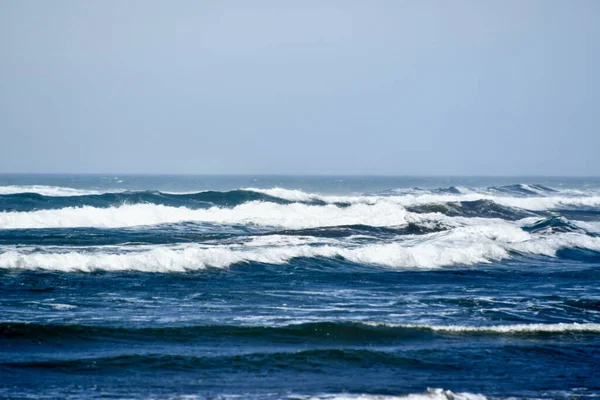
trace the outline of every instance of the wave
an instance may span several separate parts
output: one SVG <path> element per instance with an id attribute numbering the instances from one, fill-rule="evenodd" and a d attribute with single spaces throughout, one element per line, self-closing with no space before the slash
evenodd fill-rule
<path id="1" fill-rule="evenodd" d="M 195 209 L 149 204 L 124 205 L 116 207 L 102 208 L 88 206 L 63 208 L 56 210 L 43 210 L 28 212 L 0 212 L 0 229 L 13 229 L 91 227 L 109 228 L 184 222 L 188 221 L 230 224 L 246 224 L 294 229 L 311 228 L 323 226 L 350 225 L 390 226 L 401 225 L 417 221 L 424 218 L 407 218 L 408 213 L 402 206 L 389 202 L 380 202 L 374 205 L 357 204 L 347 207 L 341 207 L 333 205 L 317 206 L 297 203 L 285 204 L 252 201 L 232 208 L 213 207 L 208 209 Z"/>
<path id="2" fill-rule="evenodd" d="M 264 226 L 288 229 L 304 229 L 330 226 L 365 225 L 378 227 L 407 225 L 411 223 L 440 222 L 450 222 L 450 218 L 458 217 L 474 219 L 479 218 L 498 218 L 508 220 L 515 220 L 536 215 L 522 210 L 498 205 L 492 201 L 482 200 L 473 202 L 430 204 L 422 206 L 407 206 L 395 200 L 381 199 L 372 203 L 356 203 L 346 206 L 335 204 L 318 205 L 299 203 L 272 202 L 262 200 L 258 201 L 254 200 L 229 208 L 212 206 L 208 203 L 203 203 L 205 208 L 190 208 L 186 206 L 170 206 L 158 204 L 126 204 L 104 208 L 91 206 L 71 207 L 23 212 L 0 212 L 0 229 L 75 228 L 79 227 L 102 228 L 113 228 L 191 222 Z M 464 220 L 454 220 L 455 224 L 464 224 Z"/>
<path id="3" fill-rule="evenodd" d="M 275 343 L 309 343 L 363 344 L 367 338 L 371 344 L 381 343 L 386 344 L 409 340 L 429 340 L 429 335 L 445 334 L 512 335 L 557 335 L 570 333 L 591 334 L 595 335 L 600 334 L 600 323 L 515 324 L 486 326 L 395 324 L 370 322 L 338 321 L 336 322 L 320 322 L 293 324 L 278 326 L 254 326 L 200 325 L 172 327 L 119 327 L 84 325 L 70 325 L 5 322 L 0 323 L 0 340 L 45 342 L 60 341 L 94 341 L 164 342 L 189 343 L 204 342 L 212 339 L 233 341 L 239 339 Z"/>
<path id="4" fill-rule="evenodd" d="M 6 193 L 0 192 L 0 210 L 7 212 L 18 212 L 75 207 L 89 207 L 102 208 L 115 207 L 123 205 L 150 204 L 197 209 L 213 207 L 234 207 L 250 202 L 268 202 L 278 204 L 296 203 L 321 206 L 334 205 L 341 207 L 359 204 L 375 205 L 381 203 L 393 203 L 399 206 L 412 208 L 417 212 L 427 212 L 433 210 L 451 215 L 517 219 L 531 214 L 535 211 L 555 210 L 563 207 L 592 208 L 600 206 L 600 197 L 596 191 L 591 191 L 583 195 L 574 195 L 569 192 L 557 192 L 550 189 L 537 196 L 512 195 L 506 191 L 479 192 L 456 188 L 395 192 L 384 195 L 324 195 L 280 188 L 265 189 L 249 188 L 222 192 L 216 191 L 205 191 L 193 193 L 173 193 L 154 191 L 117 191 L 97 192 L 66 188 L 44 187 L 36 192 L 24 191 L 34 187 L 21 187 L 13 193 L 5 187 L 1 187 Z"/>
<path id="5" fill-rule="evenodd" d="M 176 272 L 200 270 L 210 267 L 222 268 L 241 263 L 284 264 L 296 258 L 338 258 L 354 263 L 400 268 L 437 268 L 447 266 L 483 264 L 508 258 L 513 254 L 537 255 L 555 257 L 561 249 L 584 249 L 595 252 L 600 251 L 600 238 L 570 232 L 551 235 L 533 235 L 517 227 L 506 224 L 459 227 L 453 230 L 407 237 L 397 242 L 364 245 L 360 246 L 330 240 L 319 242 L 318 238 L 298 238 L 294 241 L 288 236 L 262 238 L 240 245 L 213 245 L 187 244 L 174 247 L 163 246 L 129 247 L 116 247 L 117 253 L 98 252 L 98 248 L 79 248 L 75 251 L 66 251 L 62 248 L 54 252 L 46 252 L 36 247 L 34 252 L 25 248 L 16 249 L 9 247 L 0 256 L 0 268 L 11 269 L 40 269 L 70 272 L 113 271 Z"/>
<path id="6" fill-rule="evenodd" d="M 217 206 L 224 207 L 233 207 L 247 202 L 258 201 L 287 204 L 291 201 L 257 192 L 244 190 L 235 190 L 224 192 L 212 191 L 184 194 L 174 194 L 155 191 L 130 191 L 95 194 L 80 194 L 73 196 L 49 196 L 36 193 L 0 194 L 0 210 L 12 212 L 17 211 L 26 211 L 88 206 L 100 208 L 105 208 L 127 204 L 152 204 L 179 207 L 187 207 L 193 209 Z M 314 200 L 309 204 L 325 205 L 322 201 Z"/>
<path id="7" fill-rule="evenodd" d="M 538 184 L 512 184 L 514 185 L 494 186 L 487 188 L 488 191 L 519 195 L 526 195 L 530 196 L 543 195 L 550 193 L 557 193 L 558 190 L 545 186 Z"/>
<path id="8" fill-rule="evenodd" d="M 313 400 L 488 400 L 486 396 L 479 394 L 464 392 L 457 392 L 457 393 L 439 388 L 428 388 L 424 393 L 414 393 L 403 395 L 376 394 L 362 393 L 358 394 L 348 393 L 326 393 L 313 395 L 297 394 L 291 394 L 283 397 L 279 394 L 260 393 L 259 399 Z M 186 395 L 173 398 L 173 400 L 205 400 L 205 396 L 195 395 Z M 256 398 L 250 394 L 246 394 L 244 398 L 251 399 Z M 497 400 L 500 398 L 494 397 Z"/>
<path id="9" fill-rule="evenodd" d="M 146 229 L 132 228 L 67 228 L 12 229 L 0 230 L 0 242 L 4 245 L 36 246 L 88 246 L 135 245 L 153 244 L 158 245 L 186 243 L 201 243 L 205 242 L 212 243 L 219 241 L 226 243 L 234 238 L 238 238 L 242 240 L 249 235 L 253 234 L 257 235 L 264 234 L 264 229 L 232 225 L 226 226 L 213 224 L 179 223 L 143 227 Z M 355 232 L 362 232 L 358 229 L 351 228 L 346 235 L 350 236 Z M 327 232 L 324 228 L 320 236 L 327 236 Z M 301 231 L 289 231 L 291 236 Z M 332 236 L 336 236 L 335 228 L 332 228 Z"/>
<path id="10" fill-rule="evenodd" d="M 585 229 L 570 221 L 566 218 L 558 216 L 553 216 L 537 221 L 530 225 L 524 226 L 523 229 L 529 232 L 534 233 L 540 233 L 549 234 L 567 232 L 586 233 Z"/>
<path id="11" fill-rule="evenodd" d="M 456 370 L 458 367 L 439 361 L 428 362 L 415 358 L 389 352 L 363 349 L 335 349 L 317 349 L 293 351 L 261 352 L 236 355 L 213 355 L 201 356 L 173 354 L 131 354 L 112 356 L 69 359 L 54 359 L 43 361 L 3 362 L 0 366 L 4 368 L 43 370 L 50 370 L 64 372 L 74 372 L 92 369 L 96 371 L 104 371 L 128 369 L 143 370 L 177 370 L 178 372 L 204 370 L 218 370 L 237 372 L 242 369 L 246 372 L 267 370 L 271 373 L 275 371 L 308 371 L 317 368 L 321 369 L 340 368 L 366 368 L 374 365 L 399 368 L 416 369 Z"/>
<path id="12" fill-rule="evenodd" d="M 166 224 L 132 228 L 70 228 L 0 229 L 0 241 L 3 245 L 38 246 L 93 246 L 126 245 L 161 245 L 188 243 L 227 244 L 232 242 L 243 243 L 254 236 L 265 236 L 310 237 L 324 241 L 328 239 L 367 241 L 390 240 L 403 235 L 422 235 L 446 230 L 450 228 L 442 223 L 427 223 L 423 224 L 413 223 L 398 227 L 377 227 L 366 225 L 346 225 L 299 229 L 266 230 L 266 228 L 237 225 L 225 225 L 205 223 L 185 222 L 184 223 Z"/>
<path id="13" fill-rule="evenodd" d="M 360 394 L 352 394 L 348 393 L 340 394 L 325 394 L 314 396 L 293 395 L 290 399 L 321 400 L 485 400 L 488 398 L 481 394 L 470 393 L 466 392 L 459 392 L 455 393 L 449 390 L 445 390 L 440 388 L 428 388 L 426 392 L 422 393 L 413 393 L 405 395 L 396 396 L 392 395 Z"/>
<path id="14" fill-rule="evenodd" d="M 586 192 L 560 191 L 539 185 L 521 185 L 493 188 L 482 191 L 455 188 L 426 190 L 422 189 L 400 190 L 395 190 L 385 193 L 346 195 L 325 195 L 281 188 L 266 189 L 252 188 L 244 189 L 295 202 L 321 201 L 328 204 L 355 204 L 359 203 L 372 204 L 382 201 L 391 201 L 406 207 L 412 206 L 455 204 L 467 202 L 480 202 L 487 201 L 490 206 L 493 202 L 497 205 L 531 211 L 538 211 L 551 210 L 561 207 L 600 207 L 600 196 L 596 190 Z"/>
<path id="15" fill-rule="evenodd" d="M 508 220 L 517 220 L 537 215 L 531 212 L 513 207 L 509 207 L 498 204 L 491 200 L 476 200 L 474 201 L 453 202 L 439 203 L 429 203 L 421 205 L 411 206 L 406 207 L 408 211 L 419 213 L 440 213 L 449 216 L 473 217 L 482 218 L 498 218 Z"/>
<path id="16" fill-rule="evenodd" d="M 458 206 L 468 211 L 469 208 L 480 208 L 480 214 L 485 207 L 493 207 L 487 212 L 491 217 L 494 213 L 501 217 L 503 213 L 511 215 L 517 212 L 531 215 L 531 211 L 542 211 L 553 210 L 563 207 L 600 207 L 600 196 L 595 190 L 583 195 L 573 195 L 568 192 L 548 192 L 544 196 L 540 195 L 532 197 L 522 196 L 513 196 L 503 192 L 496 193 L 469 191 L 438 191 L 434 190 L 424 191 L 406 191 L 384 195 L 379 194 L 367 195 L 324 195 L 280 188 L 266 189 L 249 188 L 244 190 L 254 191 L 293 202 L 303 202 L 320 201 L 326 204 L 348 205 L 353 204 L 376 204 L 380 202 L 392 202 L 405 207 L 438 206 L 442 210 L 449 207 Z M 500 208 L 508 206 L 509 210 Z"/>
<path id="17" fill-rule="evenodd" d="M 104 190 L 78 189 L 66 187 L 39 185 L 9 185 L 7 186 L 0 186 L 0 195 L 27 193 L 35 193 L 46 196 L 81 196 L 111 192 L 111 190 Z"/>
<path id="18" fill-rule="evenodd" d="M 556 323 L 554 324 L 525 324 L 505 325 L 483 326 L 449 325 L 422 325 L 400 324 L 396 325 L 392 324 L 383 324 L 383 326 L 410 329 L 418 329 L 439 332 L 462 333 L 502 334 L 541 334 L 564 333 L 589 333 L 600 334 L 600 323 Z M 376 323 L 371 325 L 380 325 Z"/>
<path id="19" fill-rule="evenodd" d="M 233 341 L 239 339 L 266 342 L 295 343 L 299 341 L 317 343 L 346 343 L 361 344 L 367 337 L 372 341 L 386 343 L 392 340 L 421 339 L 423 334 L 422 329 L 390 327 L 356 322 L 323 322 L 296 324 L 280 326 L 242 326 L 206 325 L 171 327 L 132 328 L 83 325 L 67 325 L 3 322 L 0 326 L 0 340 L 21 340 L 41 342 L 64 341 L 118 341 L 143 342 L 147 341 L 158 342 L 205 342 L 212 339 Z"/>
<path id="20" fill-rule="evenodd" d="M 478 202 L 487 201 L 489 205 L 493 203 L 501 206 L 530 211 L 543 211 L 554 210 L 564 207 L 596 207 L 600 206 L 600 196 L 596 195 L 592 196 L 581 196 L 577 197 L 565 196 L 529 197 L 518 197 L 500 196 L 478 193 L 470 193 L 462 195 L 435 195 L 431 194 L 419 195 L 410 195 L 394 197 L 388 197 L 387 199 L 407 207 L 431 204 L 452 204 L 470 202 Z"/>

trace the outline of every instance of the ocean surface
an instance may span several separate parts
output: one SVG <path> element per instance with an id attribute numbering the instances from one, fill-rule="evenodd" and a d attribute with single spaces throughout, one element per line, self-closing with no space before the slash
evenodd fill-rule
<path id="1" fill-rule="evenodd" d="M 344 399 L 477 400 L 496 398 L 600 398 L 600 178 L 480 178 L 29 175 L 0 175 L 0 399 Z"/>

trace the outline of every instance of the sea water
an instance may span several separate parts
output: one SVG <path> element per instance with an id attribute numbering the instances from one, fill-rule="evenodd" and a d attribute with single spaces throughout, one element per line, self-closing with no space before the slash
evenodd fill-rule
<path id="1" fill-rule="evenodd" d="M 0 398 L 141 399 L 263 398 L 274 399 L 385 399 L 584 398 L 600 396 L 600 178 L 519 178 L 204 176 L 0 175 Z"/>

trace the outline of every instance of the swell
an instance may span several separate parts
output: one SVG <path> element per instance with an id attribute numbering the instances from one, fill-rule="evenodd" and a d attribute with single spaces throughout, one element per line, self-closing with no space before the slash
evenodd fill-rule
<path id="1" fill-rule="evenodd" d="M 185 222 L 200 222 L 226 224 L 242 224 L 297 229 L 339 225 L 361 225 L 383 226 L 404 225 L 408 222 L 416 222 L 427 217 L 416 216 L 411 220 L 407 220 L 407 213 L 403 206 L 390 202 L 381 202 L 372 205 L 364 204 L 355 204 L 346 208 L 331 204 L 322 206 L 297 203 L 286 204 L 258 201 L 250 201 L 232 208 L 213 207 L 206 209 L 195 209 L 152 204 L 121 205 L 117 207 L 101 208 L 88 206 L 63 208 L 56 210 L 42 210 L 27 212 L 8 212 L 0 213 L 0 229 L 18 229 L 87 227 L 110 228 Z"/>
<path id="2" fill-rule="evenodd" d="M 369 343 L 388 344 L 410 340 L 426 340 L 433 336 L 445 335 L 482 336 L 525 336 L 529 337 L 571 334 L 591 335 L 596 336 L 600 335 L 600 323 L 517 324 L 509 325 L 476 326 L 458 325 L 422 325 L 357 322 L 326 322 L 308 323 L 279 326 L 236 326 L 212 325 L 140 328 L 96 326 L 86 325 L 67 325 L 3 322 L 0 326 L 0 341 L 29 341 L 33 342 L 82 341 L 122 342 L 123 341 L 195 343 L 210 340 L 225 342 L 236 340 L 285 343 L 327 343 L 360 344 Z"/>
<path id="3" fill-rule="evenodd" d="M 181 194 L 164 193 L 157 191 L 137 191 L 111 192 L 99 194 L 81 194 L 74 196 L 51 196 L 35 193 L 0 194 L 0 211 L 17 212 L 57 209 L 72 207 L 82 207 L 86 206 L 98 208 L 105 208 L 128 204 L 151 204 L 175 207 L 187 207 L 191 209 L 208 208 L 215 206 L 224 207 L 233 207 L 250 201 L 264 201 L 279 204 L 289 204 L 291 201 L 261 193 L 247 190 L 234 190 L 225 192 L 213 191 L 207 191 L 195 193 Z M 312 204 L 325 204 L 318 201 L 311 201 Z"/>
<path id="4" fill-rule="evenodd" d="M 439 213 L 453 217 L 466 217 L 471 218 L 475 217 L 482 218 L 498 218 L 512 221 L 530 217 L 537 216 L 538 214 L 527 210 L 521 209 L 515 207 L 503 206 L 491 200 L 485 199 L 480 200 L 457 202 L 433 203 L 411 206 L 406 207 L 408 211 L 419 213 Z"/>
<path id="5" fill-rule="evenodd" d="M 3 368 L 50 370 L 54 372 L 68 372 L 79 373 L 92 370 L 101 371 L 109 371 L 120 370 L 124 368 L 139 370 L 174 370 L 179 372 L 203 370 L 215 370 L 237 372 L 241 370 L 248 372 L 266 370 L 270 372 L 279 371 L 310 371 L 342 368 L 367 368 L 375 365 L 388 368 L 404 368 L 412 370 L 426 369 L 445 370 L 457 370 L 461 368 L 444 363 L 441 359 L 429 362 L 418 358 L 409 357 L 388 352 L 362 349 L 339 349 L 335 348 L 293 351 L 263 352 L 235 355 L 200 356 L 173 354 L 137 354 L 77 359 L 66 359 L 42 361 L 8 362 L 0 364 Z"/>
<path id="6" fill-rule="evenodd" d="M 0 229 L 0 244 L 4 245 L 47 246 L 74 246 L 153 245 L 187 243 L 225 242 L 230 239 L 252 235 L 259 235 L 264 231 L 261 229 L 237 225 L 220 225 L 182 222 L 182 223 L 147 226 L 140 228 L 57 228 L 21 229 Z"/>
<path id="7" fill-rule="evenodd" d="M 313 237 L 276 235 L 257 237 L 243 244 L 216 245 L 186 244 L 175 246 L 120 247 L 100 252 L 98 248 L 56 249 L 46 250 L 8 247 L 0 256 L 0 268 L 11 269 L 40 269 L 70 272 L 117 271 L 162 272 L 184 272 L 204 269 L 210 267 L 222 268 L 242 263 L 254 263 L 282 265 L 296 258 L 338 258 L 353 263 L 401 268 L 421 268 L 428 269 L 449 266 L 482 264 L 505 259 L 518 254 L 534 256 L 557 257 L 568 248 L 577 251 L 585 250 L 587 259 L 600 251 L 600 238 L 572 232 L 543 235 L 531 234 L 518 227 L 505 224 L 460 227 L 447 231 L 410 237 L 405 241 L 365 244 L 339 243 L 332 238 L 325 242 Z"/>
<path id="8" fill-rule="evenodd" d="M 15 244 L 22 245 L 59 246 L 94 246 L 111 245 L 199 243 L 225 241 L 236 238 L 243 239 L 248 236 L 271 236 L 275 235 L 294 236 L 308 236 L 316 238 L 339 239 L 361 237 L 365 240 L 393 240 L 405 235 L 422 235 L 449 230 L 455 228 L 446 221 L 424 221 L 418 222 L 409 222 L 405 225 L 389 227 L 359 224 L 351 225 L 326 226 L 310 228 L 274 230 L 264 227 L 236 224 L 221 224 L 197 222 L 184 222 L 123 228 L 95 228 L 91 227 L 51 228 L 0 229 L 0 244 L 8 245 Z M 524 231 L 534 234 L 579 233 L 585 235 L 597 236 L 600 232 L 598 226 L 591 223 L 579 221 L 571 221 L 561 216 L 551 216 L 546 218 L 520 222 Z"/>
<path id="9" fill-rule="evenodd" d="M 368 394 L 364 393 L 358 394 L 347 393 L 331 394 L 327 394 L 315 396 L 310 396 L 294 395 L 289 399 L 306 400 L 486 400 L 489 398 L 481 394 L 466 392 L 457 392 L 457 393 L 439 388 L 428 388 L 426 392 L 422 393 L 412 393 L 404 395 L 388 395 Z M 501 400 L 497 396 L 489 399 Z"/>
<path id="10" fill-rule="evenodd" d="M 534 233 L 541 233 L 548 234 L 569 232 L 573 232 L 586 234 L 587 231 L 566 218 L 561 216 L 552 216 L 547 218 L 539 220 L 534 223 L 530 225 L 524 226 L 523 229 L 529 232 Z"/>
<path id="11" fill-rule="evenodd" d="M 104 341 L 117 340 L 140 341 L 181 342 L 199 342 L 216 339 L 220 341 L 239 340 L 267 341 L 292 343 L 303 342 L 332 342 L 359 343 L 365 339 L 382 341 L 396 339 L 418 339 L 423 332 L 421 329 L 386 327 L 348 322 L 320 322 L 276 327 L 260 326 L 196 326 L 149 328 L 101 327 L 82 325 L 67 325 L 12 323 L 0 323 L 0 340 L 24 340 L 41 342 L 63 340 L 78 341 Z"/>
<path id="12" fill-rule="evenodd" d="M 436 189 L 395 189 L 360 195 L 343 195 L 338 196 L 324 195 L 280 188 L 268 189 L 250 188 L 246 189 L 295 202 L 320 200 L 330 204 L 350 204 L 363 203 L 372 204 L 378 201 L 385 200 L 395 202 L 406 207 L 450 204 L 467 203 L 465 209 L 469 212 L 469 201 L 476 208 L 481 205 L 476 202 L 488 201 L 482 205 L 490 205 L 507 207 L 513 211 L 520 208 L 520 212 L 544 211 L 565 208 L 595 208 L 600 206 L 600 194 L 597 190 L 581 191 L 571 190 L 559 191 L 539 185 L 528 185 L 521 184 L 501 187 L 492 187 L 485 189 L 460 189 L 455 187 Z M 506 212 L 507 210 L 500 209 L 492 212 Z"/>
<path id="13" fill-rule="evenodd" d="M 245 241 L 248 237 L 269 236 L 296 236 L 329 239 L 340 239 L 360 236 L 365 240 L 391 239 L 397 236 L 406 235 L 420 235 L 447 230 L 449 227 L 440 224 L 424 224 L 410 223 L 406 226 L 396 227 L 378 227 L 366 225 L 344 225 L 301 229 L 267 230 L 258 227 L 239 225 L 231 225 L 183 222 L 175 224 L 168 224 L 131 228 L 50 228 L 28 229 L 0 229 L 0 245 L 75 246 L 140 245 L 147 244 L 151 245 L 189 243 L 217 243 L 226 244 L 232 240 Z"/>
<path id="14" fill-rule="evenodd" d="M 355 225 L 366 225 L 378 227 L 398 226 L 429 221 L 442 221 L 457 217 L 462 218 L 485 218 L 502 219 L 510 221 L 531 217 L 544 215 L 502 206 L 489 201 L 436 204 L 406 207 L 397 202 L 384 199 L 371 204 L 358 203 L 347 206 L 340 206 L 335 204 L 315 205 L 300 203 L 287 204 L 261 201 L 250 201 L 230 208 L 213 206 L 209 208 L 193 208 L 141 203 L 102 208 L 87 206 L 25 212 L 0 212 L 0 229 L 76 228 L 80 227 L 101 228 L 113 228 L 191 222 L 222 224 L 238 224 L 293 229 L 301 229 L 334 226 Z"/>
<path id="15" fill-rule="evenodd" d="M 189 195 L 168 195 L 157 193 L 138 193 L 127 195 L 127 201 L 122 198 L 126 194 L 104 194 L 101 202 L 79 201 L 86 196 L 73 197 L 69 202 L 55 202 L 55 198 L 43 201 L 44 205 L 35 209 L 20 200 L 11 205 L 5 202 L 4 211 L 0 213 L 0 229 L 28 229 L 88 227 L 97 228 L 111 228 L 191 222 L 266 226 L 288 229 L 300 229 L 346 225 L 396 226 L 428 220 L 441 220 L 445 218 L 487 218 L 514 221 L 530 217 L 552 216 L 550 212 L 529 210 L 550 210 L 554 207 L 568 201 L 575 209 L 558 211 L 592 223 L 597 220 L 599 211 L 585 204 L 600 204 L 600 198 L 580 198 L 574 199 L 556 198 L 527 199 L 509 198 L 462 200 L 458 201 L 454 198 L 440 198 L 428 196 L 421 198 L 371 198 L 365 197 L 355 201 L 329 203 L 322 201 L 293 202 L 253 192 L 236 191 L 235 196 L 228 198 L 233 192 L 214 192 Z M 518 202 L 536 200 L 536 204 L 522 204 Z M 197 198 L 201 196 L 215 196 L 210 202 L 208 197 Z M 146 201 L 145 196 L 151 196 L 153 201 Z M 170 196 L 179 196 L 175 201 Z"/>
<path id="16" fill-rule="evenodd" d="M 488 191 L 504 193 L 505 194 L 519 195 L 532 196 L 545 195 L 551 193 L 557 193 L 558 190 L 542 185 L 538 184 L 511 184 L 513 185 L 495 186 L 488 187 Z"/>

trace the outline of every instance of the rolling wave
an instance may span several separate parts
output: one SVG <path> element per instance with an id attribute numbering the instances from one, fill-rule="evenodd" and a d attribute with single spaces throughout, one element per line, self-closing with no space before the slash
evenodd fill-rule
<path id="1" fill-rule="evenodd" d="M 286 204 L 253 201 L 231 208 L 192 209 L 185 207 L 177 207 L 149 204 L 124 205 L 116 207 L 100 208 L 88 206 L 63 208 L 56 210 L 43 210 L 28 212 L 8 212 L 0 213 L 0 229 L 14 229 L 92 227 L 111 228 L 184 222 L 189 221 L 228 224 L 245 224 L 295 229 L 342 225 L 358 225 L 385 226 L 404 225 L 424 219 L 415 215 L 411 219 L 403 206 L 390 202 L 380 202 L 373 205 L 357 204 L 347 207 L 341 207 L 334 205 L 317 206 L 298 203 Z"/>
<path id="2" fill-rule="evenodd" d="M 111 191 L 103 190 L 78 189 L 58 186 L 38 185 L 9 185 L 7 186 L 0 186 L 0 195 L 27 193 L 35 193 L 46 196 L 80 196 L 106 193 Z"/>
<path id="3" fill-rule="evenodd" d="M 414 223 L 398 227 L 378 227 L 366 225 L 345 225 L 313 228 L 272 230 L 261 227 L 253 227 L 245 225 L 227 225 L 204 223 L 185 222 L 181 223 L 157 225 L 129 228 L 48 228 L 26 229 L 0 229 L 0 244 L 4 245 L 51 246 L 94 246 L 127 245 L 197 243 L 213 244 L 218 242 L 226 244 L 232 241 L 239 243 L 245 242 L 250 236 L 300 236 L 327 239 L 341 239 L 368 241 L 383 240 L 390 240 L 403 235 L 423 235 L 429 233 L 440 232 L 450 228 L 442 223 L 435 224 L 431 223 L 420 224 Z"/>
<path id="4" fill-rule="evenodd" d="M 528 226 L 523 227 L 523 229 L 529 232 L 536 233 L 556 233 L 567 232 L 586 233 L 585 229 L 570 221 L 566 218 L 558 216 L 552 216 L 538 221 Z"/>
<path id="5" fill-rule="evenodd" d="M 293 324 L 278 326 L 200 325 L 141 328 L 82 325 L 68 325 L 4 322 L 0 323 L 0 340 L 17 340 L 39 342 L 68 341 L 128 341 L 133 342 L 140 341 L 190 343 L 203 342 L 209 340 L 231 341 L 236 340 L 249 340 L 273 343 L 319 343 L 362 344 L 366 341 L 372 344 L 379 343 L 388 344 L 410 340 L 428 340 L 430 335 L 446 334 L 477 335 L 498 335 L 543 336 L 573 333 L 596 335 L 600 334 L 600 323 L 513 324 L 509 325 L 476 326 L 462 325 L 430 325 L 398 324 L 346 321 Z"/>
<path id="6" fill-rule="evenodd" d="M 422 222 L 436 214 L 448 217 L 475 218 L 490 218 L 514 221 L 531 217 L 548 216 L 551 211 L 567 207 L 566 215 L 593 221 L 597 218 L 597 208 L 600 204 L 600 196 L 557 196 L 551 191 L 552 196 L 518 197 L 496 196 L 483 193 L 449 194 L 430 193 L 426 194 L 405 194 L 398 196 L 326 196 L 279 188 L 263 190 L 253 188 L 223 192 L 210 191 L 185 194 L 173 194 L 149 191 L 93 194 L 85 193 L 64 197 L 27 193 L 0 195 L 0 229 L 72 228 L 81 227 L 112 228 L 190 222 L 251 225 L 292 229 L 301 229 L 345 225 L 396 226 Z"/>
<path id="7" fill-rule="evenodd" d="M 409 237 L 390 243 L 380 243 L 357 246 L 352 244 L 310 237 L 268 236 L 258 237 L 243 245 L 212 245 L 188 244 L 179 246 L 117 247 L 117 253 L 98 252 L 98 248 L 79 248 L 75 251 L 62 248 L 58 251 L 49 252 L 39 248 L 29 251 L 25 248 L 15 249 L 8 246 L 0 256 L 0 268 L 11 269 L 43 269 L 69 272 L 74 271 L 90 272 L 98 270 L 111 271 L 180 272 L 204 269 L 208 267 L 222 268 L 241 263 L 285 264 L 296 258 L 339 258 L 354 263 L 401 268 L 437 268 L 447 266 L 487 263 L 508 258 L 513 254 L 523 254 L 555 257 L 561 249 L 584 249 L 594 252 L 600 251 L 600 238 L 570 232 L 551 235 L 533 235 L 516 226 L 504 224 L 459 227 L 452 230 Z"/>
<path id="8" fill-rule="evenodd" d="M 408 211 L 419 213 L 440 213 L 448 216 L 457 217 L 484 218 L 498 218 L 508 220 L 517 220 L 538 215 L 535 213 L 525 210 L 498 204 L 491 200 L 475 200 L 473 201 L 437 203 L 430 203 L 412 206 L 407 206 Z"/>
<path id="9" fill-rule="evenodd" d="M 512 184 L 514 185 L 495 186 L 489 187 L 488 190 L 493 192 L 497 192 L 516 195 L 525 195 L 529 196 L 544 195 L 550 193 L 557 193 L 558 190 L 545 186 L 538 184 Z"/>
<path id="10" fill-rule="evenodd" d="M 540 215 L 510 206 L 503 206 L 489 200 L 483 200 L 442 203 L 426 203 L 422 205 L 406 205 L 404 200 L 384 198 L 370 203 L 354 203 L 350 205 L 330 204 L 319 205 L 300 203 L 287 203 L 280 201 L 255 201 L 244 202 L 231 208 L 212 206 L 208 202 L 201 208 L 144 203 L 104 207 L 85 206 L 38 210 L 34 211 L 0 212 L 0 229 L 72 228 L 81 227 L 112 228 L 191 222 L 250 225 L 291 229 L 301 229 L 343 225 L 398 226 L 428 221 L 443 221 L 443 217 L 480 218 L 492 218 L 513 221 Z"/>
<path id="11" fill-rule="evenodd" d="M 209 191 L 186 194 L 176 194 L 153 191 L 134 191 L 99 193 L 89 194 L 83 193 L 73 196 L 50 196 L 37 193 L 0 194 L 0 210 L 9 212 L 56 209 L 72 207 L 82 207 L 86 206 L 98 208 L 105 208 L 129 204 L 151 204 L 178 207 L 187 207 L 192 209 L 209 208 L 214 206 L 225 207 L 233 207 L 247 202 L 256 201 L 270 202 L 280 204 L 287 204 L 291 201 L 256 192 L 244 190 L 236 190 L 227 192 Z M 316 200 L 308 203 L 324 205 L 321 201 Z"/>
<path id="12" fill-rule="evenodd" d="M 336 196 L 307 193 L 302 191 L 279 188 L 268 189 L 248 188 L 244 190 L 253 191 L 295 202 L 302 201 L 312 201 L 319 200 L 329 204 L 348 204 L 365 203 L 370 204 L 383 200 L 392 201 L 407 207 L 416 206 L 452 203 L 477 202 L 487 201 L 488 205 L 493 203 L 497 205 L 531 211 L 538 211 L 551 210 L 563 206 L 588 207 L 595 207 L 600 206 L 600 194 L 595 189 L 587 192 L 566 190 L 558 191 L 553 189 L 530 191 L 509 189 L 510 187 L 490 188 L 483 190 L 469 190 L 453 188 L 446 189 L 395 191 L 387 193 L 378 193 L 367 195 L 340 195 Z M 528 187 L 532 185 L 514 185 L 518 187 Z M 544 187 L 539 185 L 533 185 L 534 187 Z"/>
<path id="13" fill-rule="evenodd" d="M 587 333 L 600 334 L 600 323 L 556 323 L 554 324 L 526 324 L 504 325 L 482 326 L 450 325 L 413 325 L 407 324 L 405 325 L 381 324 L 387 327 L 395 327 L 407 329 L 419 329 L 437 332 L 462 333 L 499 334 L 551 334 L 574 333 Z M 372 324 L 377 326 L 380 324 Z"/>
<path id="14" fill-rule="evenodd" d="M 456 366 L 446 364 L 441 361 L 428 362 L 419 359 L 381 351 L 361 349 L 316 349 L 295 351 L 261 352 L 236 355 L 213 355 L 203 356 L 172 354 L 129 354 L 113 356 L 70 359 L 55 359 L 42 361 L 0 362 L 1 367 L 14 369 L 47 370 L 66 372 L 75 372 L 88 369 L 99 371 L 119 370 L 123 368 L 141 370 L 175 370 L 179 372 L 218 369 L 222 371 L 234 371 L 242 369 L 246 372 L 256 372 L 266 370 L 270 372 L 279 371 L 306 371 L 318 368 L 333 368 L 337 367 L 354 368 L 367 367 L 376 364 L 380 366 L 403 368 L 440 369 L 457 369 Z"/>
<path id="15" fill-rule="evenodd" d="M 144 190 L 137 191 L 109 190 L 103 191 L 41 186 L 0 186 L 0 209 L 7 211 L 24 211 L 36 209 L 84 206 L 107 207 L 124 204 L 146 203 L 175 206 L 202 207 L 209 205 L 227 207 L 235 206 L 251 201 L 266 201 L 278 203 L 303 203 L 317 205 L 333 204 L 342 205 L 361 203 L 371 204 L 383 199 L 392 200 L 406 206 L 467 202 L 488 201 L 504 206 L 532 210 L 542 210 L 555 208 L 562 205 L 585 206 L 600 206 L 600 193 L 596 190 L 583 191 L 565 190 L 560 191 L 537 185 L 510 185 L 512 186 L 483 189 L 448 188 L 428 189 L 395 190 L 369 194 L 339 195 L 326 195 L 291 189 L 277 188 L 266 189 L 248 188 L 226 191 L 206 191 L 179 193 Z"/>
<path id="16" fill-rule="evenodd" d="M 307 400 L 485 400 L 488 398 L 481 394 L 470 393 L 466 392 L 457 392 L 457 393 L 439 388 L 428 388 L 426 392 L 422 393 L 413 393 L 399 396 L 391 395 L 361 394 L 326 394 L 314 396 L 306 396 L 296 395 L 289 397 L 292 399 Z"/>

